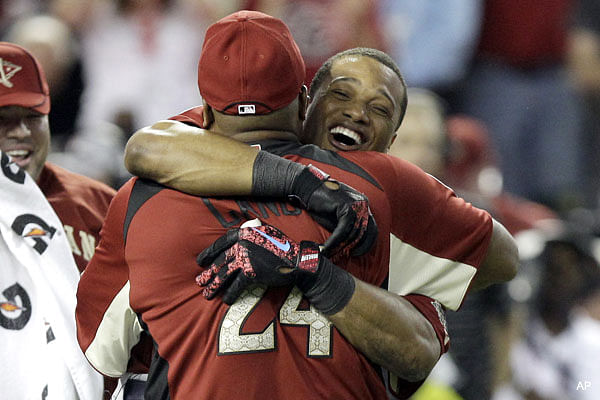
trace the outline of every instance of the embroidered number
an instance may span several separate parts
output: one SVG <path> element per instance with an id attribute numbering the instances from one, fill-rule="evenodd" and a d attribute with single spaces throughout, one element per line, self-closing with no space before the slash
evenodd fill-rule
<path id="1" fill-rule="evenodd" d="M 307 326 L 309 330 L 308 335 L 307 353 L 309 357 L 329 357 L 331 354 L 331 342 L 333 326 L 331 322 L 319 312 L 311 305 L 309 310 L 297 310 L 302 298 L 302 294 L 298 288 L 294 287 L 279 311 L 280 324 Z"/>
<path id="2" fill-rule="evenodd" d="M 224 355 L 254 352 L 274 351 L 276 347 L 276 341 L 275 320 L 271 321 L 262 332 L 246 334 L 241 333 L 245 322 L 256 307 L 266 292 L 266 286 L 256 285 L 243 291 L 239 298 L 230 307 L 222 320 L 219 332 L 218 355 Z M 292 325 L 308 327 L 307 352 L 307 357 L 330 357 L 332 349 L 332 339 L 333 327 L 330 321 L 312 307 L 307 310 L 299 310 L 298 308 L 302 300 L 302 294 L 298 288 L 294 287 L 286 299 L 279 312 L 279 322 L 283 325 Z"/>
<path id="3" fill-rule="evenodd" d="M 222 321 L 219 332 L 218 355 L 237 354 L 247 352 L 256 352 L 271 351 L 275 349 L 275 338 L 274 321 L 271 321 L 267 327 L 260 333 L 246 334 L 241 333 L 245 321 L 255 308 L 266 291 L 266 287 L 261 285 L 255 285 L 243 291 L 238 298 L 235 303 L 230 306 Z"/>

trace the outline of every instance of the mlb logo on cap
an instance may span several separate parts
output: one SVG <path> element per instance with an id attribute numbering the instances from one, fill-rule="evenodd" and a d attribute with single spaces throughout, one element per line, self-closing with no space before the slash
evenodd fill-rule
<path id="1" fill-rule="evenodd" d="M 249 105 L 239 105 L 238 108 L 238 115 L 251 114 L 256 114 L 256 112 L 255 105 L 251 104 Z"/>

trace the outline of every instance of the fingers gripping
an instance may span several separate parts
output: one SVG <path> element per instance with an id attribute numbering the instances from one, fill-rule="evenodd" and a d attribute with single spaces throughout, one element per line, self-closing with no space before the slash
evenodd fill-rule
<path id="1" fill-rule="evenodd" d="M 366 231 L 360 236 L 362 236 L 352 248 L 351 255 L 355 256 L 359 256 L 367 253 L 374 244 L 377 238 L 378 230 L 377 225 L 372 215 L 370 215 L 368 219 L 367 224 L 362 228 Z"/>
<path id="2" fill-rule="evenodd" d="M 213 299 L 218 292 L 223 292 L 223 301 L 228 304 L 233 303 L 239 295 L 249 284 L 256 283 L 264 284 L 268 286 L 280 286 L 290 284 L 294 281 L 294 275 L 288 272 L 295 267 L 299 250 L 299 245 L 290 239 L 278 229 L 268 225 L 255 227 L 241 228 L 230 231 L 199 255 L 197 260 L 200 265 L 208 268 L 196 278 L 196 283 L 203 288 L 202 293 L 207 299 Z M 279 269 L 282 267 L 288 267 L 286 272 Z"/>
<path id="3" fill-rule="evenodd" d="M 224 235 L 220 237 L 210 246 L 200 253 L 197 257 L 197 264 L 202 267 L 207 267 L 215 262 L 215 259 L 238 241 L 239 237 L 239 228 L 234 228 L 236 229 L 231 229 Z"/>
<path id="4" fill-rule="evenodd" d="M 323 252 L 327 255 L 331 255 L 336 254 L 344 256 L 365 254 L 373 245 L 377 237 L 377 226 L 369 208 L 368 201 L 366 199 L 355 202 L 344 211 L 344 215 L 340 216 L 338 224 L 336 228 L 324 244 Z"/>
<path id="5" fill-rule="evenodd" d="M 241 278 L 240 275 L 249 278 L 253 278 L 255 274 L 248 262 L 248 250 L 236 243 L 217 259 L 215 263 L 211 265 L 208 269 L 201 273 L 196 279 L 197 284 L 204 288 L 202 293 L 208 299 L 212 299 L 219 291 L 227 288 L 234 281 Z"/>
<path id="6" fill-rule="evenodd" d="M 307 205 L 307 209 L 315 220 L 332 232 L 324 246 L 324 253 L 331 255 L 341 252 L 343 256 L 350 254 L 356 255 L 364 254 L 375 241 L 377 232 L 376 225 L 368 222 L 374 218 L 370 211 L 367 197 L 353 188 L 338 181 L 338 189 L 332 189 L 323 184 L 313 192 Z M 361 244 L 357 251 L 352 251 L 357 244 Z M 369 225 L 374 229 L 368 230 Z M 368 237 L 370 234 L 375 237 Z"/>

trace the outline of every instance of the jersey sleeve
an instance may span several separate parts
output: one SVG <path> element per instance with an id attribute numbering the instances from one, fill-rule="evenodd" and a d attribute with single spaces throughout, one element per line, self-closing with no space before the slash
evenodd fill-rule
<path id="1" fill-rule="evenodd" d="M 181 122 L 197 127 L 203 127 L 204 122 L 203 121 L 203 106 L 198 106 L 187 110 L 177 115 L 173 116 L 168 119 Z"/>
<path id="2" fill-rule="evenodd" d="M 390 170 L 394 173 L 386 174 L 383 184 L 389 199 L 392 212 L 392 237 L 390 261 L 389 290 L 401 295 L 416 293 L 434 298 L 451 310 L 458 310 L 474 277 L 486 254 L 491 238 L 493 226 L 492 218 L 488 212 L 474 207 L 463 199 L 456 196 L 452 190 L 436 179 L 410 163 L 389 156 Z"/>
<path id="3" fill-rule="evenodd" d="M 102 374 L 112 377 L 118 377 L 126 372 L 131 350 L 138 343 L 142 329 L 135 313 L 129 305 L 129 292 L 128 269 L 125 257 L 123 235 L 123 225 L 127 209 L 127 205 L 133 180 L 125 184 L 119 191 L 111 203 L 100 235 L 101 239 L 93 257 L 81 277 L 77 293 L 76 319 L 78 340 L 81 348 L 91 365 Z"/>

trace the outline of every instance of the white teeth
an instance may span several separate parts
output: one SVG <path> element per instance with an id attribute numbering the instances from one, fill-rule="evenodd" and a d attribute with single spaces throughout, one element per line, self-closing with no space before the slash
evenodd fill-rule
<path id="1" fill-rule="evenodd" d="M 6 152 L 9 156 L 14 157 L 26 157 L 29 153 L 29 151 L 25 150 L 12 150 Z"/>
<path id="2" fill-rule="evenodd" d="M 362 144 L 362 140 L 361 136 L 357 133 L 356 132 L 344 127 L 340 126 L 336 126 L 329 131 L 333 134 L 341 134 L 351 139 L 358 144 Z"/>

